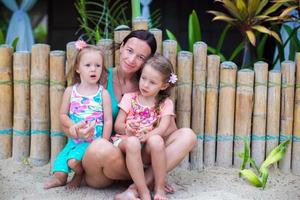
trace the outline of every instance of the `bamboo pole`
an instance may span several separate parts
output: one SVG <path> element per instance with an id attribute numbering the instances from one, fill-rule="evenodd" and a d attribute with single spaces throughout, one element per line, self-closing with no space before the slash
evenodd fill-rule
<path id="1" fill-rule="evenodd" d="M 114 66 L 114 59 L 113 44 L 113 40 L 111 39 L 101 39 L 98 43 L 97 45 L 99 45 L 103 52 L 104 56 L 104 65 L 107 70 L 110 67 Z"/>
<path id="2" fill-rule="evenodd" d="M 13 159 L 17 161 L 22 161 L 22 159 L 29 157 L 30 147 L 30 87 L 29 83 L 30 79 L 30 56 L 31 56 L 30 52 L 24 51 L 14 52 L 13 61 L 13 71 L 14 77 L 13 75 L 14 89 L 14 103 L 13 126 Z"/>
<path id="3" fill-rule="evenodd" d="M 124 25 L 119 25 L 121 26 L 116 27 L 114 31 L 114 42 L 117 44 L 121 44 L 123 40 L 130 32 L 130 28 L 128 26 Z M 120 53 L 119 49 L 115 49 L 114 59 L 115 67 L 118 67 L 120 62 Z"/>
<path id="4" fill-rule="evenodd" d="M 52 169 L 54 159 L 64 146 L 66 142 L 66 138 L 61 127 L 59 115 L 60 115 L 60 108 L 63 95 L 65 88 L 66 83 L 64 75 L 65 67 L 65 51 L 51 51 L 50 54 L 50 100 L 51 132 L 51 167 Z"/>
<path id="5" fill-rule="evenodd" d="M 67 53 L 66 51 L 67 56 L 65 73 L 67 74 L 68 73 L 70 69 L 72 64 L 74 63 L 76 54 L 77 54 L 77 51 L 75 45 L 75 41 L 73 41 L 68 43 L 67 43 L 66 47 L 67 51 L 66 49 Z M 67 85 L 71 84 L 70 83 L 70 80 L 67 80 Z"/>
<path id="6" fill-rule="evenodd" d="M 177 108 L 177 124 L 179 128 L 186 127 L 190 127 L 191 121 L 191 105 L 192 83 L 192 74 L 193 56 L 191 52 L 185 51 L 180 51 L 178 54 L 178 62 L 177 60 L 178 66 L 178 83 L 177 87 L 178 87 L 177 93 L 178 91 Z M 181 166 L 183 168 L 187 168 L 189 167 L 188 156 L 182 161 Z"/>
<path id="7" fill-rule="evenodd" d="M 215 164 L 216 143 L 217 121 L 218 96 L 219 84 L 219 77 L 220 61 L 220 57 L 216 55 L 209 55 L 207 59 L 207 86 L 206 97 L 205 120 L 205 124 L 204 147 L 204 165 L 209 167 Z"/>
<path id="8" fill-rule="evenodd" d="M 174 40 L 164 40 L 163 43 L 163 56 L 164 56 L 169 59 L 172 64 L 173 68 L 175 73 L 177 73 L 177 42 Z M 171 98 L 174 103 L 176 102 L 177 87 L 175 87 L 171 92 Z"/>
<path id="9" fill-rule="evenodd" d="M 192 98 L 192 108 L 193 106 L 192 115 L 192 129 L 196 132 L 197 136 L 197 143 L 195 147 L 191 153 L 191 168 L 194 169 L 201 170 L 203 167 L 203 143 L 204 129 L 205 109 L 205 105 L 206 83 L 206 71 L 207 49 L 207 45 L 203 42 L 197 42 L 193 45 L 194 59 L 193 81 Z"/>
<path id="10" fill-rule="evenodd" d="M 13 122 L 12 118 L 13 112 L 13 98 L 12 75 L 12 69 L 13 53 L 13 49 L 6 45 L 1 45 L 0 48 L 0 109 L 1 113 L 0 118 L 0 159 L 5 159 L 11 157 L 12 151 L 12 130 Z"/>
<path id="11" fill-rule="evenodd" d="M 264 62 L 257 62 L 254 64 L 255 78 L 255 87 L 254 94 L 255 92 L 253 118 L 252 138 L 251 150 L 252 158 L 255 159 L 257 165 L 260 166 L 263 161 L 264 161 L 265 155 L 265 148 L 266 130 L 266 126 L 267 104 L 267 93 L 268 71 L 268 64 Z"/>
<path id="12" fill-rule="evenodd" d="M 267 116 L 267 122 L 266 143 L 266 156 L 278 145 L 279 137 L 280 114 L 280 106 L 281 84 L 281 75 L 280 71 L 276 70 L 271 70 L 269 73 L 268 94 Z"/>
<path id="13" fill-rule="evenodd" d="M 156 53 L 157 53 L 161 54 L 162 52 L 162 31 L 159 29 L 155 28 L 151 28 L 149 31 L 153 34 L 156 40 L 157 46 Z"/>
<path id="14" fill-rule="evenodd" d="M 234 128 L 234 120 L 235 100 L 236 80 L 236 76 L 237 66 L 232 62 L 222 62 L 220 72 L 220 83 L 219 106 L 218 126 L 217 137 L 217 154 L 216 161 L 218 166 L 227 167 L 233 166 L 232 165 L 233 138 Z"/>
<path id="15" fill-rule="evenodd" d="M 148 30 L 148 19 L 147 19 L 144 17 L 140 16 L 135 18 L 132 20 L 132 30 Z"/>
<path id="16" fill-rule="evenodd" d="M 243 138 L 247 139 L 248 143 L 250 142 L 251 131 L 251 127 L 253 108 L 253 94 L 254 74 L 254 70 L 244 69 L 239 71 L 238 72 L 237 82 L 236 101 L 235 126 L 234 145 L 234 166 L 239 168 L 242 162 L 241 158 L 237 155 L 244 150 Z"/>
<path id="17" fill-rule="evenodd" d="M 49 161 L 50 153 L 49 123 L 49 72 L 49 58 L 50 46 L 45 44 L 36 44 L 32 46 L 31 63 L 31 83 L 30 81 L 31 89 L 30 87 L 31 95 L 31 140 L 30 159 L 32 164 L 36 166 L 40 166 L 45 164 Z"/>
<path id="18" fill-rule="evenodd" d="M 292 172 L 295 174 L 300 175 L 300 156 L 299 158 L 300 152 L 300 52 L 299 52 L 297 53 L 296 54 L 296 84 L 295 99 L 294 118 L 294 129 L 293 133 L 294 133 L 293 137 L 292 156 Z"/>
<path id="19" fill-rule="evenodd" d="M 282 75 L 282 80 L 281 103 L 281 115 L 280 138 L 280 142 L 284 141 L 288 139 L 292 139 L 293 125 L 293 113 L 294 105 L 295 73 L 295 63 L 291 61 L 285 61 L 281 63 Z M 286 153 L 284 157 L 279 163 L 279 168 L 284 172 L 288 172 L 290 171 L 291 163 L 291 145 L 289 145 L 287 149 Z"/>

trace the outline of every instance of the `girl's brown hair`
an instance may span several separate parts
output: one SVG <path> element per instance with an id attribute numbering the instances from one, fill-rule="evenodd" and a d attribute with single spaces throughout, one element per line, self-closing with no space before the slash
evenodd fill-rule
<path id="1" fill-rule="evenodd" d="M 77 50 L 76 55 L 75 53 L 75 58 L 71 64 L 71 66 L 68 73 L 67 73 L 66 79 L 71 82 L 69 84 L 73 85 L 81 82 L 80 75 L 75 71 L 78 69 L 80 60 L 83 54 L 88 52 L 90 51 L 94 51 L 99 52 L 102 58 L 102 67 L 103 69 L 100 76 L 99 83 L 105 82 L 108 72 L 106 68 L 104 66 L 104 54 L 101 48 L 97 46 L 93 45 L 87 45 L 87 46 L 81 49 L 82 50 Z"/>
<path id="2" fill-rule="evenodd" d="M 177 84 L 169 82 L 172 72 L 174 75 L 174 70 L 172 65 L 170 61 L 165 57 L 159 54 L 156 54 L 148 60 L 147 61 L 144 66 L 148 65 L 150 66 L 157 71 L 161 73 L 164 82 L 169 84 L 169 85 L 166 89 L 162 90 L 161 89 L 156 97 L 155 109 L 159 114 L 160 109 L 160 105 L 165 101 L 167 97 L 170 97 L 171 91 L 171 89 Z"/>

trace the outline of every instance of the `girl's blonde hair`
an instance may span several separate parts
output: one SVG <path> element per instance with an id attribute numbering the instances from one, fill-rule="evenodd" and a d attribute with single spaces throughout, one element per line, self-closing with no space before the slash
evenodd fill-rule
<path id="1" fill-rule="evenodd" d="M 170 96 L 171 93 L 171 89 L 177 84 L 170 82 L 169 81 L 172 73 L 173 74 L 174 74 L 174 70 L 172 65 L 170 61 L 165 57 L 159 54 L 155 54 L 154 56 L 147 60 L 144 66 L 148 65 L 150 66 L 157 71 L 161 73 L 162 77 L 164 82 L 169 84 L 169 85 L 166 89 L 162 90 L 161 89 L 156 97 L 156 100 L 155 107 L 158 113 L 159 113 L 160 105 L 162 103 L 166 100 L 166 98 Z"/>
<path id="2" fill-rule="evenodd" d="M 102 70 L 100 78 L 98 82 L 100 83 L 105 82 L 108 72 L 106 68 L 104 66 L 104 54 L 101 48 L 97 46 L 93 45 L 87 45 L 87 46 L 81 49 L 76 51 L 75 57 L 68 72 L 66 77 L 68 81 L 70 81 L 69 85 L 70 84 L 73 85 L 81 82 L 80 75 L 75 71 L 78 69 L 80 60 L 83 54 L 88 52 L 90 51 L 94 51 L 99 52 L 100 55 L 102 59 L 102 63 L 101 63 L 103 70 Z"/>

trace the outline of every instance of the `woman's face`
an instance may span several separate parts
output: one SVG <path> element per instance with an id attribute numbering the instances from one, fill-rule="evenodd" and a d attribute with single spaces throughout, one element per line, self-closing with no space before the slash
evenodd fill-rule
<path id="1" fill-rule="evenodd" d="M 125 73 L 134 73 L 140 69 L 150 55 L 151 54 L 151 50 L 148 44 L 144 41 L 134 37 L 129 39 L 128 39 L 126 43 L 120 47 L 120 66 Z"/>

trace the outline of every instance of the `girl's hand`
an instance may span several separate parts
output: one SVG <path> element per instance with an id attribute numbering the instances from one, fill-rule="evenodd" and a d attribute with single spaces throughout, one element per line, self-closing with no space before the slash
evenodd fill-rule
<path id="1" fill-rule="evenodd" d="M 82 121 L 84 122 L 80 122 L 71 126 L 69 129 L 70 134 L 73 138 L 78 139 L 79 137 L 79 133 L 78 133 L 80 128 L 86 125 L 86 122 Z"/>
<path id="2" fill-rule="evenodd" d="M 135 136 L 136 134 L 136 132 L 137 130 L 133 128 L 128 124 L 126 124 L 125 127 L 125 134 L 129 136 Z"/>
<path id="3" fill-rule="evenodd" d="M 139 139 L 141 143 L 145 143 L 149 137 L 151 135 L 142 133 L 138 133 L 137 132 L 136 137 L 138 137 L 138 139 Z"/>
<path id="4" fill-rule="evenodd" d="M 95 121 L 94 121 L 90 123 L 89 123 L 86 121 L 84 125 L 81 126 L 78 132 L 78 134 L 79 138 L 84 139 L 84 140 L 89 142 L 93 140 L 94 136 L 95 125 Z"/>

